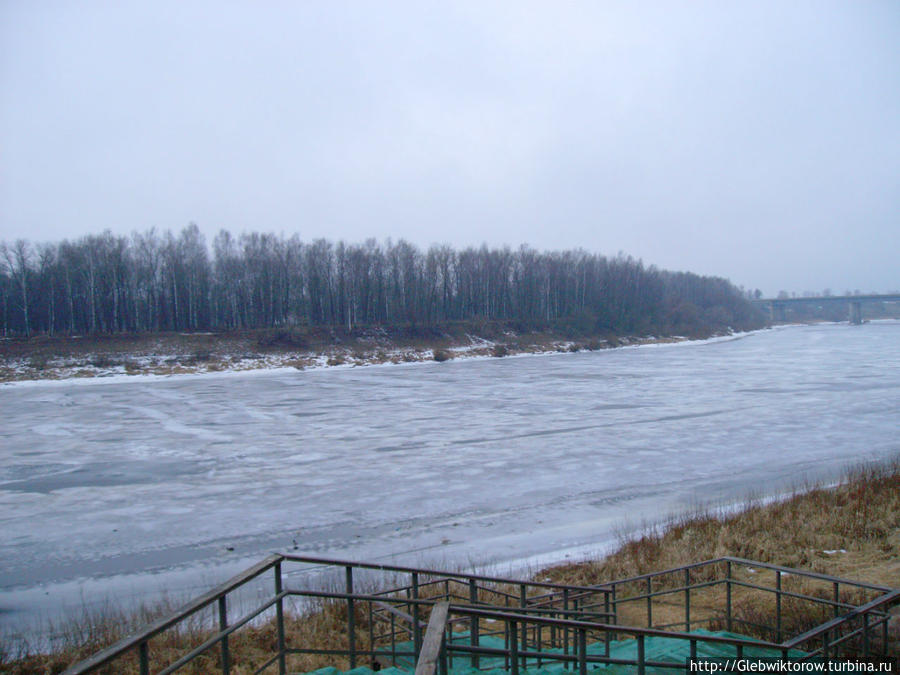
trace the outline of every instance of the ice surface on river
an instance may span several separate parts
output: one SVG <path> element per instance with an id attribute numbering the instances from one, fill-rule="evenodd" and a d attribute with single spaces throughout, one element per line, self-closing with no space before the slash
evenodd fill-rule
<path id="1" fill-rule="evenodd" d="M 729 502 L 749 494 L 768 495 L 814 478 L 828 478 L 850 463 L 900 452 L 900 322 L 875 322 L 862 326 L 824 325 L 764 331 L 729 341 L 536 357 L 313 371 L 105 383 L 86 386 L 59 384 L 0 387 L 0 618 L 10 626 L 65 606 L 97 602 L 108 592 L 131 595 L 157 590 L 196 592 L 270 552 L 297 548 L 307 554 L 412 563 L 509 561 L 604 545 L 619 531 L 709 502 Z"/>

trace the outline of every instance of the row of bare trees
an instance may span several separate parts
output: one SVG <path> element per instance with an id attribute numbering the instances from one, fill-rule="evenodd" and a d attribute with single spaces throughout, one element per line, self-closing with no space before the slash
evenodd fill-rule
<path id="1" fill-rule="evenodd" d="M 564 322 L 582 332 L 686 332 L 712 328 L 758 326 L 762 319 L 738 289 L 724 279 L 661 271 L 623 254 L 610 258 L 580 250 L 540 252 L 524 246 L 516 250 L 486 247 L 457 250 L 443 244 L 423 251 L 406 241 L 354 244 L 252 233 L 235 237 L 226 231 L 219 232 L 209 248 L 196 225 L 190 224 L 179 233 L 150 231 L 126 237 L 107 232 L 61 243 L 34 245 L 24 240 L 0 244 L 0 330 L 6 335 L 242 329 L 303 325 L 430 325 L 457 320 L 510 320 L 533 326 Z"/>

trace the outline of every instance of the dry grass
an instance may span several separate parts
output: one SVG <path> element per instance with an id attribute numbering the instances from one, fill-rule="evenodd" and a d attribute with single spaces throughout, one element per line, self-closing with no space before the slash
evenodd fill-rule
<path id="1" fill-rule="evenodd" d="M 143 610 L 129 615 L 109 610 L 68 623 L 55 635 L 55 649 L 49 654 L 27 652 L 27 645 L 6 646 L 5 651 L 0 648 L 0 672 L 12 675 L 54 675 L 134 632 L 151 621 L 173 610 L 158 608 L 152 611 Z M 285 640 L 289 647 L 344 650 L 348 649 L 347 632 L 347 605 L 342 602 L 323 602 L 301 614 L 288 614 L 285 618 Z M 238 631 L 229 638 L 231 672 L 235 675 L 250 674 L 277 652 L 277 633 L 274 618 L 267 617 L 261 623 Z M 149 641 L 149 651 L 154 671 L 172 663 L 214 634 L 209 628 L 210 622 L 200 619 L 186 622 L 177 630 L 172 629 Z M 291 672 L 305 672 L 330 665 L 345 669 L 349 667 L 346 659 L 322 655 L 288 655 L 288 666 Z M 178 672 L 193 675 L 221 672 L 221 651 L 214 647 Z M 96 672 L 106 675 L 136 675 L 140 672 L 137 653 L 134 649 L 110 665 Z M 368 649 L 368 615 L 360 606 L 354 613 L 357 629 L 357 648 Z"/>
<path id="2" fill-rule="evenodd" d="M 815 487 L 773 504 L 752 504 L 730 516 L 706 512 L 675 519 L 663 527 L 652 528 L 639 537 L 623 541 L 618 550 L 603 560 L 557 566 L 541 572 L 540 576 L 563 584 L 590 585 L 636 576 L 727 555 L 887 586 L 900 587 L 900 459 L 886 464 L 863 467 L 850 471 L 841 485 L 833 488 Z M 775 594 L 733 587 L 733 615 L 743 633 L 766 639 L 774 639 Z M 797 635 L 833 617 L 833 608 L 808 601 L 785 598 L 782 605 L 782 637 Z M 724 629 L 725 585 L 692 593 L 692 621 L 714 629 Z M 654 627 L 672 625 L 683 629 L 684 605 L 681 592 L 653 599 L 652 618 Z M 827 581 L 784 575 L 782 589 L 825 599 L 833 599 L 833 585 Z M 733 578 L 775 589 L 775 572 L 734 565 Z M 623 604 L 619 609 L 619 623 L 647 625 L 646 600 Z M 840 601 L 856 605 L 875 598 L 879 594 L 846 588 L 840 590 Z M 691 583 L 724 578 L 724 566 L 711 566 L 691 572 Z M 685 582 L 683 571 L 653 580 L 653 591 L 679 587 Z M 900 631 L 894 620 L 890 637 L 892 654 L 899 653 Z M 628 596 L 645 592 L 644 582 L 627 586 Z"/>
<path id="3" fill-rule="evenodd" d="M 704 512 L 674 519 L 664 526 L 652 528 L 640 536 L 623 542 L 617 551 L 600 561 L 558 566 L 541 573 L 555 581 L 583 585 L 632 576 L 727 555 L 900 587 L 900 461 L 854 469 L 837 488 L 814 487 L 773 504 L 751 504 L 733 516 Z M 829 555 L 825 551 L 847 551 Z"/>

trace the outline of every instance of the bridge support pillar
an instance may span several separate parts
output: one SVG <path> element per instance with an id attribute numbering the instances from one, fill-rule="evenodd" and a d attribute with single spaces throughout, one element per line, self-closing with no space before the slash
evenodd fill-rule
<path id="1" fill-rule="evenodd" d="M 785 304 L 773 302 L 770 305 L 770 318 L 771 322 L 786 322 L 786 313 Z"/>
<path id="2" fill-rule="evenodd" d="M 849 305 L 849 320 L 850 324 L 857 325 L 862 325 L 861 301 L 851 301 Z"/>

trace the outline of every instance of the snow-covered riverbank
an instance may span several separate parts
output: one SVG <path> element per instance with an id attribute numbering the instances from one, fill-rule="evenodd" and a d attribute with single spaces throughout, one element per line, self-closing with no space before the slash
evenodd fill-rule
<path id="1" fill-rule="evenodd" d="M 220 376 L 233 374 L 264 373 L 280 369 L 310 370 L 328 368 L 344 368 L 377 365 L 403 365 L 441 360 L 556 354 L 655 345 L 706 342 L 738 337 L 748 333 L 734 333 L 701 340 L 690 340 L 682 336 L 661 337 L 651 336 L 637 336 L 617 338 L 614 344 L 606 340 L 558 340 L 522 341 L 514 334 L 507 335 L 503 341 L 468 335 L 465 343 L 446 347 L 427 347 L 404 348 L 382 344 L 369 349 L 335 347 L 325 351 L 288 351 L 276 353 L 239 353 L 187 352 L 136 353 L 118 352 L 113 356 L 103 352 L 64 356 L 51 356 L 6 358 L 0 368 L 0 385 L 65 381 L 86 382 L 119 382 L 137 379 L 208 375 Z"/>

